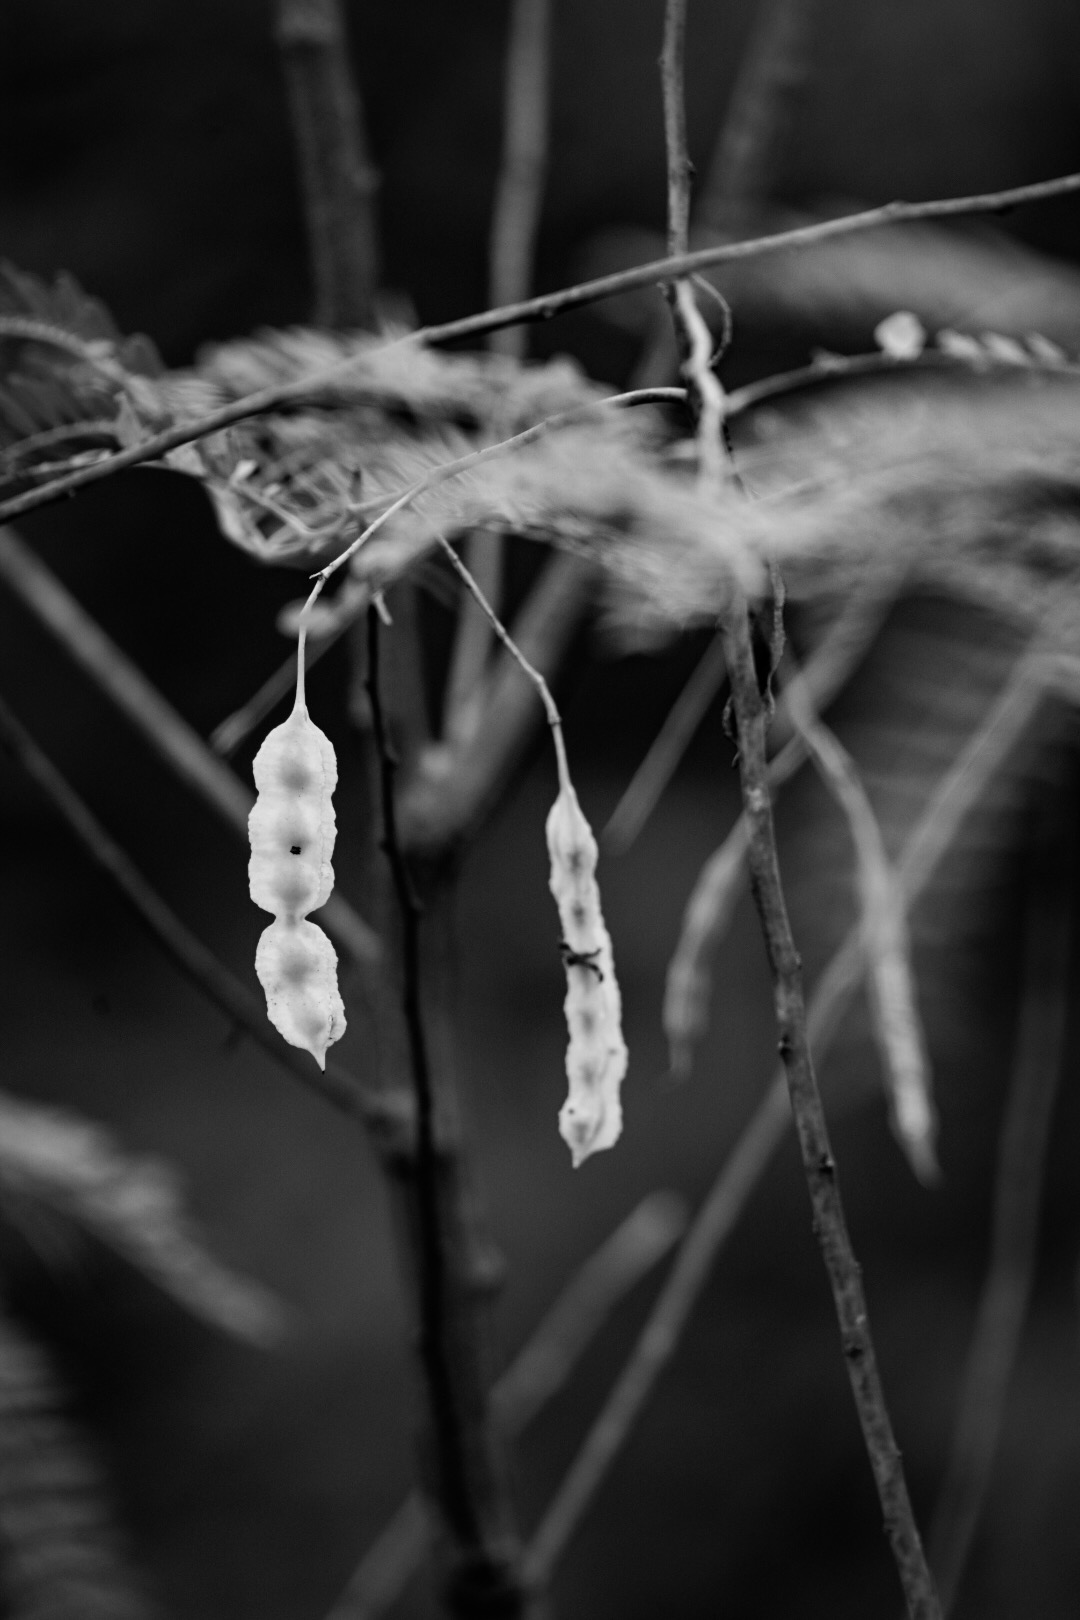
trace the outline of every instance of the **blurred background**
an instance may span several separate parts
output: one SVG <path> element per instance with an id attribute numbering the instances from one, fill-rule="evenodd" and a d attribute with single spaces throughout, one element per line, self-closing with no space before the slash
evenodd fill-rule
<path id="1" fill-rule="evenodd" d="M 122 1142 L 179 1164 L 214 1252 L 276 1289 L 295 1317 L 283 1348 L 249 1350 L 191 1321 L 121 1262 L 87 1242 L 57 1261 L 7 1237 L 11 1305 L 58 1351 L 108 1463 L 135 1558 L 165 1616 L 293 1619 L 324 1614 L 412 1478 L 413 1376 L 382 1188 L 363 1137 L 282 1074 L 175 973 L 8 761 L 0 765 L 0 1039 L 6 1088 L 113 1125 Z M 747 901 L 718 959 L 712 1026 L 688 1083 L 672 1083 L 660 1021 L 664 976 L 693 879 L 736 815 L 733 755 L 716 703 L 640 839 L 600 868 L 631 1050 L 624 1143 L 573 1173 L 554 1124 L 563 1093 L 563 986 L 541 834 L 555 779 L 542 739 L 463 868 L 458 925 L 463 1088 L 479 1186 L 508 1275 L 495 1315 L 499 1361 L 520 1345 L 567 1275 L 647 1191 L 669 1187 L 696 1205 L 770 1079 L 774 1048 L 765 960 Z M 190 363 L 201 344 L 310 320 L 312 297 L 292 140 L 268 0 L 8 1 L 0 15 L 0 256 L 41 276 L 65 269 L 107 304 L 122 332 L 148 332 L 170 366 Z M 735 1620 L 898 1613 L 899 1606 L 793 1145 L 785 1142 L 756 1190 L 668 1372 L 561 1569 L 552 1612 L 600 1620 L 725 1613 Z M 942 1121 L 940 1187 L 919 1187 L 892 1139 L 861 1002 L 845 1023 L 826 1070 L 839 1095 L 834 1142 L 887 1389 L 919 1516 L 932 1512 L 987 1255 L 998 1131 L 1012 1064 L 1032 890 L 1075 888 L 1076 738 L 1067 710 L 1048 703 L 987 794 L 911 923 Z M 776 220 L 1018 184 L 1080 168 L 1080 12 L 1066 0 L 817 0 L 765 199 Z M 374 165 L 386 310 L 428 323 L 483 308 L 502 117 L 506 0 L 369 0 L 346 10 Z M 274 615 L 298 585 L 227 546 L 197 485 L 160 470 L 135 470 L 24 521 L 19 531 L 204 736 L 284 657 Z M 1074 352 L 1080 345 L 1080 208 L 1069 198 L 961 231 L 853 248 L 847 280 L 835 255 L 722 279 L 736 322 L 723 376 L 733 386 L 827 350 L 864 351 L 881 316 L 910 307 L 931 327 L 1042 333 Z M 1045 1171 L 1038 1270 L 988 1499 L 955 1615 L 1070 1620 L 1080 1602 L 1080 1407 L 1076 1062 L 1068 1039 Z M 534 276 L 537 291 L 661 252 L 665 207 L 658 0 L 576 0 L 553 6 L 550 159 Z M 8 594 L 0 591 L 0 690 L 162 893 L 245 978 L 263 920 L 249 903 L 243 851 L 157 762 Z M 894 850 L 1007 673 L 1018 637 L 988 612 L 925 592 L 902 601 L 829 719 L 857 757 Z M 560 683 L 570 752 L 589 819 L 602 826 L 703 649 L 696 634 L 646 658 L 584 635 Z M 803 772 L 779 811 L 784 869 L 810 984 L 853 917 L 848 836 L 819 785 Z M 628 1298 L 516 1456 L 521 1522 L 533 1526 L 643 1320 L 657 1277 Z M 705 173 L 756 17 L 751 0 L 690 4 L 687 97 L 691 156 Z M 653 301 L 579 311 L 530 332 L 532 355 L 570 354 L 598 380 L 625 385 L 650 338 Z M 358 802 L 341 645 L 312 676 L 310 699 L 342 762 L 338 884 L 363 913 L 349 833 Z M 370 1059 L 359 1019 L 341 1053 L 361 1070 Z M 422 1579 L 399 1612 L 432 1612 Z"/>

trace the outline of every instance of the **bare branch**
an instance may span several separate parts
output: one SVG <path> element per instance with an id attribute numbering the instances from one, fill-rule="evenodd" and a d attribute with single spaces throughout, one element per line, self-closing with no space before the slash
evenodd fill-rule
<path id="1" fill-rule="evenodd" d="M 676 1351 L 687 1322 L 720 1247 L 732 1231 L 791 1119 L 785 1070 L 781 1064 L 694 1219 L 638 1341 L 551 1502 L 526 1553 L 525 1570 L 530 1586 L 543 1587 L 576 1531 L 664 1369 Z M 905 904 L 909 910 L 928 885 L 966 817 L 1031 724 L 1058 664 L 1037 647 L 1019 661 L 1001 692 L 936 790 L 909 838 L 897 867 Z M 853 926 L 814 987 L 806 1019 L 817 1061 L 823 1060 L 866 968 L 860 930 Z M 1072 681 L 1073 696 L 1080 694 L 1080 667 L 1063 671 Z"/>
<path id="2" fill-rule="evenodd" d="M 217 758 L 199 736 L 95 622 L 39 558 L 9 529 L 0 527 L 0 578 L 184 783 L 201 797 L 247 843 L 247 817 L 255 795 Z M 339 895 L 332 895 L 320 914 L 327 930 L 361 967 L 369 970 L 379 960 L 380 944 L 372 930 Z"/>
<path id="3" fill-rule="evenodd" d="M 434 746 L 420 755 L 414 774 L 404 788 L 399 809 L 401 836 L 406 849 L 433 858 L 472 836 L 491 807 L 541 716 L 532 685 L 508 652 L 504 654 L 487 679 L 478 703 L 481 719 L 470 736 Z M 561 553 L 552 557 L 513 625 L 513 640 L 530 664 L 547 677 L 552 679 L 590 603 L 595 568 L 577 556 Z"/>
<path id="4" fill-rule="evenodd" d="M 1036 852 L 1028 897 L 1022 991 L 1012 1079 L 1000 1130 L 989 1264 L 963 1374 L 948 1462 L 935 1511 L 929 1544 L 946 1614 L 950 1611 L 958 1592 L 995 1461 L 1009 1386 L 1027 1312 L 1037 1255 L 1038 1225 L 1050 1125 L 1063 1062 L 1070 993 L 1072 877 L 1065 838 L 1059 836 Z"/>
<path id="5" fill-rule="evenodd" d="M 653 1193 L 644 1198 L 576 1272 L 492 1390 L 492 1415 L 506 1437 L 519 1435 L 567 1382 L 579 1360 L 618 1304 L 681 1237 L 686 1221 L 682 1200 L 670 1193 Z M 427 1551 L 431 1529 L 419 1492 L 410 1493 L 365 1555 L 327 1620 L 373 1620 L 395 1601 Z"/>
<path id="6" fill-rule="evenodd" d="M 438 343 L 479 336 L 524 321 L 540 320 L 642 286 L 657 284 L 728 262 L 815 245 L 820 242 L 891 224 L 994 213 L 1080 191 L 1080 172 L 1049 180 L 997 191 L 919 203 L 897 202 L 763 237 L 727 243 L 647 263 L 494 310 L 419 329 L 383 345 Z M 127 468 L 160 459 L 165 453 L 242 420 L 311 397 L 348 374 L 355 361 L 350 359 L 289 383 L 260 390 L 200 418 L 163 431 L 136 445 L 58 478 L 0 504 L 1 523 Z"/>
<path id="7" fill-rule="evenodd" d="M 512 0 L 507 52 L 502 164 L 496 188 L 491 230 L 490 293 L 493 305 L 511 304 L 528 296 L 547 167 L 548 132 L 550 0 Z M 493 333 L 492 349 L 519 359 L 525 358 L 525 333 L 519 326 Z"/>
<path id="8" fill-rule="evenodd" d="M 394 787 L 395 761 L 385 722 L 379 671 L 380 620 L 373 605 L 367 615 L 368 693 L 374 746 L 378 762 L 383 846 L 390 870 L 400 924 L 401 1001 L 416 1110 L 416 1144 L 408 1178 L 409 1213 L 415 1225 L 412 1248 L 417 1270 L 418 1353 L 424 1380 L 430 1433 L 429 1485 L 448 1539 L 450 1556 L 447 1601 L 450 1612 L 466 1617 L 495 1613 L 509 1620 L 523 1613 L 525 1601 L 516 1566 L 517 1547 L 501 1455 L 490 1422 L 481 1371 L 475 1312 L 463 1308 L 463 1293 L 477 1290 L 463 1245 L 465 1210 L 456 1149 L 442 1135 L 437 1117 L 436 1082 L 421 996 L 421 905 L 398 833 Z"/>
<path id="9" fill-rule="evenodd" d="M 359 95 L 349 68 L 345 20 L 340 0 L 277 0 L 275 32 L 286 78 L 306 214 L 314 291 L 316 324 L 337 329 L 370 325 L 378 276 L 377 228 L 374 203 L 379 180 L 368 154 Z"/>

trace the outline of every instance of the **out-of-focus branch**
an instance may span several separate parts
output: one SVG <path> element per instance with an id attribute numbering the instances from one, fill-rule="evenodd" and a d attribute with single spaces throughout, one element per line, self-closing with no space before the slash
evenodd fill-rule
<path id="1" fill-rule="evenodd" d="M 725 243 L 650 262 L 500 308 L 426 327 L 387 341 L 381 348 L 410 344 L 433 344 L 480 336 L 525 321 L 541 320 L 612 296 L 738 260 L 801 248 L 881 226 L 929 219 L 960 218 L 996 212 L 1080 192 L 1080 172 L 1040 182 L 981 194 L 916 203 L 899 201 L 770 235 Z M 139 444 L 77 469 L 0 504 L 0 522 L 52 503 L 66 495 L 128 468 L 158 460 L 168 451 L 211 434 L 234 423 L 314 396 L 347 376 L 356 362 L 350 358 L 290 382 L 263 389 L 200 417 L 148 437 Z"/>
<path id="2" fill-rule="evenodd" d="M 929 1547 L 946 1614 L 955 1602 L 988 1486 L 1003 1422 L 1007 1394 L 1027 1312 L 1037 1254 L 1038 1223 L 1051 1118 L 1063 1062 L 1071 980 L 1072 850 L 1060 834 L 1037 849 L 1029 879 L 1022 992 L 1011 1086 L 1000 1129 L 989 1264 L 963 1374 L 948 1463 L 934 1515 Z"/>
<path id="3" fill-rule="evenodd" d="M 348 1070 L 331 1061 L 323 1072 L 296 1048 L 285 1043 L 269 1024 L 263 1006 L 195 936 L 150 885 L 4 703 L 0 699 L 0 742 L 43 792 L 96 865 L 110 878 L 176 966 L 229 1018 L 293 1076 L 344 1111 L 364 1119 L 379 1141 L 389 1119 L 386 1101 L 368 1091 Z"/>
<path id="4" fill-rule="evenodd" d="M 198 735 L 96 623 L 39 558 L 10 529 L 0 528 L 0 581 L 4 583 L 184 783 L 195 792 L 246 841 L 248 816 L 255 795 L 218 759 Z M 369 970 L 379 959 L 380 943 L 370 928 L 339 895 L 334 894 L 321 911 L 320 922 L 361 968 Z"/>
<path id="5" fill-rule="evenodd" d="M 542 717 L 533 687 L 509 654 L 503 654 L 488 677 L 481 702 L 481 721 L 469 737 L 452 744 L 435 745 L 421 754 L 411 780 L 405 785 L 399 805 L 400 833 L 404 847 L 415 854 L 436 857 L 470 837 L 491 807 Z M 512 627 L 513 640 L 527 660 L 544 676 L 552 679 L 588 607 L 595 570 L 590 563 L 566 553 L 553 556 Z"/>
<path id="6" fill-rule="evenodd" d="M 349 66 L 345 19 L 341 0 L 277 0 L 275 30 L 288 90 L 308 232 L 317 324 L 338 329 L 370 325 L 378 276 L 378 238 L 374 201 L 379 178 L 369 159 L 359 96 Z"/>
<path id="7" fill-rule="evenodd" d="M 679 1239 L 686 1225 L 685 1207 L 674 1193 L 653 1193 L 644 1198 L 576 1272 L 492 1390 L 492 1415 L 506 1437 L 518 1435 L 565 1385 L 578 1362 L 618 1304 Z M 368 1550 L 327 1620 L 373 1620 L 395 1601 L 425 1555 L 430 1537 L 430 1526 L 420 1493 L 412 1492 Z"/>
<path id="8" fill-rule="evenodd" d="M 528 296 L 547 167 L 550 33 L 550 0 L 512 0 L 507 47 L 502 161 L 496 189 L 491 228 L 490 269 L 490 296 L 493 305 L 514 303 Z M 493 333 L 491 345 L 496 351 L 520 359 L 525 356 L 526 334 L 520 326 Z"/>
<path id="9" fill-rule="evenodd" d="M 674 1264 L 630 1356 L 556 1492 L 527 1551 L 525 1570 L 529 1583 L 542 1588 L 588 1510 L 663 1371 L 676 1352 L 691 1311 L 707 1279 L 716 1254 L 732 1231 L 791 1119 L 786 1076 L 782 1065 L 724 1164 L 684 1238 Z M 927 887 L 966 817 L 1031 725 L 1056 671 L 1042 650 L 1037 648 L 1019 661 L 1001 693 L 938 786 L 908 840 L 896 868 L 905 903 L 909 909 Z M 865 970 L 860 928 L 854 925 L 815 985 L 807 1013 L 808 1032 L 818 1062 L 824 1058 Z M 1074 701 L 1080 699 L 1080 671 L 1064 669 Z"/>
<path id="10" fill-rule="evenodd" d="M 771 189 L 771 167 L 793 94 L 802 86 L 808 74 L 807 47 L 815 0 L 763 0 L 756 15 L 710 164 L 694 208 L 696 222 L 707 228 L 722 228 L 732 223 L 739 210 L 764 201 Z"/>

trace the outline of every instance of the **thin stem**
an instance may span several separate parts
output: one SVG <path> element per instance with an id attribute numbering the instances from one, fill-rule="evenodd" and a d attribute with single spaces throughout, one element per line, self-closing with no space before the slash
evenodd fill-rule
<path id="1" fill-rule="evenodd" d="M 338 329 L 370 325 L 378 276 L 377 230 L 374 203 L 379 180 L 368 155 L 359 96 L 349 68 L 345 20 L 340 0 L 277 0 L 275 29 L 287 85 L 302 186 L 315 297 L 315 324 Z"/>
<path id="2" fill-rule="evenodd" d="M 1028 894 L 1022 990 L 1013 1072 L 999 1139 L 989 1263 L 964 1370 L 947 1467 L 935 1510 L 930 1545 L 946 1614 L 951 1610 L 959 1589 L 991 1476 L 1004 1418 L 1007 1397 L 1029 1303 L 1037 1257 L 1039 1217 L 1050 1127 L 1064 1056 L 1070 992 L 1072 879 L 1070 852 L 1061 836 L 1036 853 Z"/>
<path id="3" fill-rule="evenodd" d="M 226 758 L 233 754 L 278 705 L 293 692 L 295 686 L 297 654 L 292 652 L 247 701 L 218 724 L 210 735 L 210 746 L 219 757 Z M 329 632 L 307 642 L 305 653 L 305 668 L 308 672 L 349 629 L 354 618 L 350 615 L 337 621 Z M 356 614 L 360 613 L 368 605 L 366 600 L 357 603 Z"/>
<path id="4" fill-rule="evenodd" d="M 246 843 L 248 835 L 247 819 L 255 797 L 114 643 L 37 556 L 9 529 L 0 527 L 0 581 L 4 583 L 181 780 L 210 806 Z M 319 921 L 365 972 L 379 961 L 381 946 L 374 932 L 339 895 L 330 895 Z"/>
<path id="5" fill-rule="evenodd" d="M 410 1176 L 414 1215 L 417 1270 L 419 1357 L 426 1388 L 432 1443 L 433 1492 L 451 1543 L 451 1568 L 446 1597 L 451 1614 L 518 1617 L 523 1611 L 524 1597 L 515 1570 L 516 1551 L 500 1466 L 477 1381 L 477 1343 L 462 1330 L 460 1289 L 464 1280 L 454 1269 L 462 1213 L 459 1187 L 447 1185 L 452 1149 L 439 1141 L 435 1087 L 421 998 L 421 907 L 397 829 L 394 783 L 395 761 L 386 728 L 379 674 L 380 621 L 373 605 L 367 613 L 367 690 L 379 777 L 383 841 L 400 919 L 402 1008 L 416 1107 L 416 1148 Z M 469 1368 L 462 1369 L 462 1352 L 469 1356 Z"/>
<path id="6" fill-rule="evenodd" d="M 727 627 L 728 660 L 738 737 L 740 774 L 749 835 L 748 855 L 753 893 L 760 917 L 773 979 L 779 1046 L 813 1211 L 813 1224 L 831 1285 L 850 1382 L 910 1620 L 939 1620 L 941 1610 L 923 1552 L 876 1364 L 860 1274 L 846 1226 L 826 1122 L 811 1055 L 803 999 L 800 962 L 789 922 L 781 881 L 766 774 L 765 711 L 758 688 L 746 609 L 736 606 Z"/>
<path id="7" fill-rule="evenodd" d="M 582 1356 L 619 1303 L 680 1238 L 686 1225 L 685 1207 L 674 1193 L 652 1193 L 642 1200 L 574 1274 L 491 1391 L 493 1417 L 506 1437 L 519 1435 L 566 1384 Z M 372 1620 L 391 1606 L 423 1559 L 430 1540 L 430 1525 L 419 1492 L 410 1493 L 367 1551 L 327 1620 Z"/>
<path id="8" fill-rule="evenodd" d="M 512 0 L 507 51 L 503 151 L 492 216 L 489 290 L 493 306 L 511 304 L 528 296 L 547 169 L 548 135 L 550 0 Z M 521 360 L 526 351 L 525 334 L 521 327 L 510 327 L 493 334 L 491 348 Z"/>
<path id="9" fill-rule="evenodd" d="M 723 628 L 739 750 L 739 765 L 747 833 L 750 877 L 772 975 L 780 1049 L 811 1200 L 814 1226 L 832 1289 L 851 1386 L 911 1620 L 940 1620 L 940 1610 L 920 1542 L 876 1364 L 859 1270 L 847 1231 L 823 1109 L 811 1058 L 799 963 L 781 882 L 767 778 L 766 715 L 754 664 L 748 609 L 742 593 L 733 588 L 733 598 Z M 705 327 L 688 287 L 685 297 L 672 300 L 676 330 L 687 357 L 684 369 L 696 406 L 701 477 L 717 480 L 723 405 L 718 383 L 703 356 L 698 326 Z M 677 194 L 680 154 L 669 151 L 669 224 L 683 218 L 684 202 Z M 684 97 L 682 63 L 676 59 L 662 75 L 665 108 Z M 667 0 L 668 29 L 684 0 Z M 682 122 L 666 110 L 665 127 L 678 133 Z"/>
<path id="10" fill-rule="evenodd" d="M 468 738 L 479 722 L 482 706 L 482 690 L 492 639 L 490 624 L 485 615 L 474 607 L 469 598 L 463 597 L 460 604 L 443 705 L 443 737 L 448 742 Z M 478 527 L 467 536 L 464 543 L 469 569 L 497 611 L 502 593 L 504 536 Z"/>
<path id="11" fill-rule="evenodd" d="M 669 258 L 684 255 L 688 248 L 692 167 L 688 153 L 685 102 L 683 91 L 687 0 L 666 0 L 660 67 L 667 170 L 667 249 Z"/>
<path id="12" fill-rule="evenodd" d="M 483 335 L 523 321 L 541 320 L 640 287 L 656 284 L 721 264 L 777 252 L 804 248 L 824 241 L 891 224 L 996 213 L 1080 191 L 1080 172 L 1044 181 L 998 191 L 917 203 L 897 202 L 759 238 L 721 244 L 623 270 L 507 306 L 417 330 L 378 346 L 382 349 L 409 344 L 434 344 Z M 348 376 L 356 361 L 350 357 L 294 381 L 260 390 L 204 416 L 158 433 L 138 444 L 0 504 L 0 522 L 53 502 L 73 491 L 125 469 L 161 458 L 165 453 L 245 419 L 305 399 Z"/>
<path id="13" fill-rule="evenodd" d="M 504 785 L 540 715 L 532 682 L 524 678 L 517 662 L 507 653 L 496 663 L 478 703 L 480 718 L 471 735 L 421 752 L 411 780 L 405 785 L 400 805 L 400 834 L 407 850 L 436 860 L 454 845 L 471 839 Z M 595 576 L 595 566 L 572 554 L 558 553 L 551 558 L 513 625 L 513 639 L 525 658 L 541 673 L 553 677 L 587 609 Z"/>
<path id="14" fill-rule="evenodd" d="M 545 1586 L 626 1440 L 664 1368 L 676 1352 L 683 1331 L 721 1245 L 732 1231 L 791 1119 L 785 1068 L 781 1064 L 693 1221 L 639 1339 L 550 1504 L 526 1555 L 526 1578 L 534 1586 Z M 1032 721 L 1046 690 L 1047 660 L 1039 650 L 1022 658 L 986 716 L 939 784 L 909 838 L 896 869 L 905 904 L 909 910 L 929 884 L 963 822 Z M 859 925 L 852 928 L 815 985 L 807 1015 L 808 1033 L 818 1060 L 823 1060 L 866 968 Z"/>
<path id="15" fill-rule="evenodd" d="M 0 699 L 0 742 L 43 792 L 89 856 L 127 900 L 170 959 L 226 1016 L 304 1085 L 349 1114 L 363 1118 L 378 1136 L 387 1124 L 387 1106 L 339 1064 L 329 1061 L 324 1074 L 271 1030 L 262 1005 L 196 937 L 151 886 L 5 704 Z"/>
<path id="16" fill-rule="evenodd" d="M 340 553 L 313 576 L 316 582 L 305 605 L 305 612 L 312 607 L 329 579 L 394 516 L 403 510 L 419 496 L 449 480 L 459 476 L 496 457 L 523 448 L 550 433 L 575 424 L 607 409 L 629 408 L 640 405 L 677 403 L 685 399 L 684 389 L 648 388 L 607 397 L 603 400 L 557 413 L 512 436 L 434 467 L 422 478 L 399 495 Z"/>

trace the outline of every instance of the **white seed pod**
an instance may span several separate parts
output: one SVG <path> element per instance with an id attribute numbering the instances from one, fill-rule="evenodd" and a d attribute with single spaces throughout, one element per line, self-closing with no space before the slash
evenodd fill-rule
<path id="1" fill-rule="evenodd" d="M 340 1038 L 345 1029 L 344 1009 L 337 983 L 337 955 L 330 940 L 318 925 L 303 919 L 278 918 L 262 933 L 256 950 L 255 969 L 266 995 L 268 1017 L 288 1043 L 309 1050 L 323 1069 L 327 1047 Z"/>
<path id="2" fill-rule="evenodd" d="M 595 874 L 598 853 L 596 841 L 568 779 L 564 779 L 545 826 L 551 863 L 550 887 L 560 912 L 568 990 L 564 1004 L 569 1036 L 566 1065 L 570 1093 L 559 1115 L 560 1132 L 570 1148 L 575 1169 L 593 1152 L 611 1147 L 621 1134 L 622 1116 L 619 1092 L 627 1067 L 627 1052 L 621 1029 L 621 999 L 615 975 L 611 941 L 602 916 Z"/>
<path id="3" fill-rule="evenodd" d="M 337 783 L 336 757 L 329 739 L 309 718 L 301 692 L 288 719 L 268 734 L 256 756 L 253 768 L 258 797 L 249 817 L 250 844 L 249 881 L 252 900 L 276 919 L 260 938 L 255 966 L 265 992 L 270 1020 L 289 1043 L 307 1049 L 324 1069 L 326 1048 L 345 1031 L 345 1016 L 336 978 L 336 952 L 321 929 L 303 919 L 328 900 L 334 881 L 331 860 L 337 830 L 331 795 Z"/>

